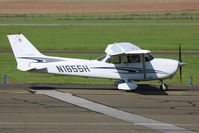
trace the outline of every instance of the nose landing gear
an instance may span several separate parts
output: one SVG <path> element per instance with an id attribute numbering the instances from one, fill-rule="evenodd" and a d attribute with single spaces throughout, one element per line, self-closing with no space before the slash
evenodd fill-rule
<path id="1" fill-rule="evenodd" d="M 169 90 L 168 89 L 168 86 L 162 82 L 164 81 L 162 80 L 160 80 L 161 84 L 160 86 L 160 90 L 165 91 Z"/>

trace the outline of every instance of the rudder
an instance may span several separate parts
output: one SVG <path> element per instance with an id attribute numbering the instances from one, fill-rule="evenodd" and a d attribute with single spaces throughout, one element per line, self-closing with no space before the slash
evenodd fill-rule
<path id="1" fill-rule="evenodd" d="M 28 57 L 44 57 L 44 55 L 39 52 L 26 38 L 23 34 L 18 34 L 16 35 L 7 35 L 8 39 L 10 43 L 15 57 L 17 62 L 17 68 L 23 71 L 24 71 L 28 70 L 29 66 L 30 63 L 34 61 L 28 59 Z"/>

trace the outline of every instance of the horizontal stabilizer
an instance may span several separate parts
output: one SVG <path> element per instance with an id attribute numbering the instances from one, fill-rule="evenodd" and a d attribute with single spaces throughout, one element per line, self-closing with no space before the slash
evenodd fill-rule
<path id="1" fill-rule="evenodd" d="M 21 71 L 26 71 L 35 70 L 39 70 L 46 69 L 46 67 L 19 67 L 17 68 Z"/>

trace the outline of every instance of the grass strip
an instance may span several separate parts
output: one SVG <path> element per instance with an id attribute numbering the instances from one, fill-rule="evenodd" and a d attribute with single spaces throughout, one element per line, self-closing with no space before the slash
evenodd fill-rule
<path id="1" fill-rule="evenodd" d="M 82 51 L 80 50 L 91 51 L 104 51 L 108 44 L 119 42 L 130 42 L 137 45 L 143 49 L 148 49 L 152 51 L 174 51 L 178 50 L 178 45 L 181 44 L 184 51 L 199 51 L 199 41 L 198 37 L 199 33 L 199 25 L 177 26 L 179 25 L 148 25 L 144 26 L 140 25 L 110 26 L 102 26 L 104 25 L 96 26 L 74 26 L 0 26 L 0 49 L 11 49 L 10 45 L 6 36 L 10 34 L 15 34 L 19 32 L 23 33 L 28 39 L 35 46 L 40 50 L 75 50 Z"/>

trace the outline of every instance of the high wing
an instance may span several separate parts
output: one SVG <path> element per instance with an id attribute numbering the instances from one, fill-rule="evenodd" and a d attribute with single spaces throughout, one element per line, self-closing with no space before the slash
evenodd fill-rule
<path id="1" fill-rule="evenodd" d="M 106 55 L 112 56 L 124 54 L 144 54 L 151 53 L 151 51 L 147 50 L 143 50 L 137 46 L 131 43 L 126 42 L 122 42 L 122 43 L 109 44 L 106 49 L 105 52 L 108 54 Z"/>

